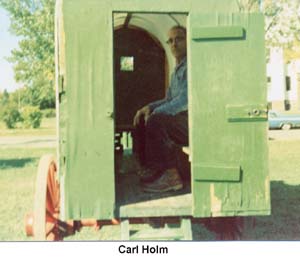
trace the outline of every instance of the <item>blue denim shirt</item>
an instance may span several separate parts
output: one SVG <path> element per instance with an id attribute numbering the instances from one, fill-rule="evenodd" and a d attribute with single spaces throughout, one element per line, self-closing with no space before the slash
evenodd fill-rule
<path id="1" fill-rule="evenodd" d="M 167 91 L 166 97 L 164 99 L 153 102 L 149 104 L 150 109 L 153 114 L 158 113 L 162 113 L 166 114 L 175 115 L 180 112 L 187 110 L 188 99 L 187 94 L 187 61 L 186 56 L 175 68 L 175 70 L 172 75 L 170 85 Z"/>

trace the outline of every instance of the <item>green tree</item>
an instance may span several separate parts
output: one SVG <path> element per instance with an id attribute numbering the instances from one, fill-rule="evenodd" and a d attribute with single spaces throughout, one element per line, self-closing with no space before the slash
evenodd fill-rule
<path id="1" fill-rule="evenodd" d="M 22 120 L 20 113 L 17 108 L 16 106 L 9 106 L 7 105 L 3 114 L 3 118 L 2 118 L 4 122 L 5 123 L 7 128 L 10 129 L 15 128 L 17 123 L 18 122 Z"/>
<path id="2" fill-rule="evenodd" d="M 55 106 L 54 81 L 54 73 L 55 69 L 54 58 L 54 14 L 55 0 L 0 0 L 0 5 L 7 10 L 10 16 L 11 24 L 11 31 L 22 39 L 19 42 L 19 48 L 12 51 L 11 55 L 8 59 L 14 66 L 15 78 L 17 82 L 21 82 L 31 88 L 38 91 L 40 94 L 34 102 L 34 105 L 38 105 L 43 108 L 53 107 L 53 103 Z M 50 106 L 45 106 L 48 102 Z M 52 96 L 52 100 L 48 98 Z"/>
<path id="3" fill-rule="evenodd" d="M 0 93 L 0 119 L 3 119 L 4 113 L 6 109 L 6 107 L 9 103 L 10 100 L 10 96 L 6 89 L 2 92 L 4 93 Z"/>
<path id="4" fill-rule="evenodd" d="M 260 10 L 264 13 L 265 19 L 265 34 L 267 53 L 268 58 L 270 52 L 269 52 L 271 48 L 275 47 L 284 48 L 284 57 L 286 62 L 295 59 L 299 59 L 300 31 L 300 0 L 236 0 L 240 12 L 251 12 Z"/>
<path id="5" fill-rule="evenodd" d="M 23 120 L 23 124 L 25 128 L 39 128 L 42 120 L 42 112 L 36 107 L 30 106 L 26 106 L 22 108 L 21 115 Z"/>
<path id="6" fill-rule="evenodd" d="M 236 0 L 236 2 L 238 6 L 240 12 L 249 12 L 258 11 L 260 6 L 261 2 L 260 0 Z"/>
<path id="7" fill-rule="evenodd" d="M 1 96 L 1 105 L 4 106 L 7 104 L 8 104 L 10 95 L 9 94 L 6 89 L 4 89 L 3 94 Z"/>
<path id="8" fill-rule="evenodd" d="M 266 0 L 264 5 L 264 9 L 266 28 L 266 43 L 268 47 L 277 47 L 290 48 L 294 45 L 295 41 L 300 40 L 300 0 L 278 0 L 274 1 L 270 0 Z"/>
<path id="9" fill-rule="evenodd" d="M 256 11 L 260 8 L 265 16 L 265 28 L 266 36 L 265 34 L 267 48 L 274 47 L 292 48 L 295 42 L 300 40 L 300 0 L 236 0 L 238 7 L 241 12 L 251 12 Z"/>

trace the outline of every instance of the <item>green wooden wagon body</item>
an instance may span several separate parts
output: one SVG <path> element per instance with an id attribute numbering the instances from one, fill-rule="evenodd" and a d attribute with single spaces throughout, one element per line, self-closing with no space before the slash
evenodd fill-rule
<path id="1" fill-rule="evenodd" d="M 270 215 L 270 194 L 268 170 L 266 81 L 264 37 L 264 23 L 262 13 L 240 13 L 236 1 L 173 0 L 59 0 L 56 9 L 56 58 L 59 143 L 58 156 L 61 193 L 61 218 L 79 220 L 87 218 L 102 220 L 114 218 L 177 216 L 206 217 L 229 216 Z M 137 183 L 129 174 L 118 174 L 115 165 L 115 136 L 118 125 L 115 118 L 116 112 L 123 113 L 115 102 L 116 81 L 114 35 L 124 26 L 148 33 L 161 47 L 165 53 L 165 82 L 174 66 L 171 55 L 164 42 L 168 29 L 178 22 L 187 27 L 188 87 L 189 125 L 189 145 L 187 149 L 191 166 L 191 191 L 179 194 L 162 196 L 142 194 Z M 123 57 L 134 57 L 136 53 L 128 54 Z M 133 95 L 130 101 L 139 101 Z M 135 64 L 138 58 L 133 58 Z"/>

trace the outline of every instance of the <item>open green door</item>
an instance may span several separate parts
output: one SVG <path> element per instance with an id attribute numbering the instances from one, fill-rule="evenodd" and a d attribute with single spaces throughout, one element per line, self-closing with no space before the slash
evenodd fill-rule
<path id="1" fill-rule="evenodd" d="M 264 23 L 262 14 L 203 14 L 189 13 L 189 34 L 189 96 L 190 142 L 192 170 L 193 216 L 198 217 L 244 215 L 266 215 L 270 213 L 270 200 L 268 168 L 267 127 L 267 96 L 265 62 L 264 33 Z"/>
<path id="2" fill-rule="evenodd" d="M 112 12 L 108 1 L 82 1 L 64 0 L 62 6 L 62 15 L 63 33 L 65 37 L 65 74 L 60 91 L 60 166 L 62 186 L 62 216 L 66 219 L 81 219 L 85 218 L 108 219 L 113 217 L 115 200 L 114 171 L 114 133 L 112 113 L 113 109 L 112 35 Z"/>

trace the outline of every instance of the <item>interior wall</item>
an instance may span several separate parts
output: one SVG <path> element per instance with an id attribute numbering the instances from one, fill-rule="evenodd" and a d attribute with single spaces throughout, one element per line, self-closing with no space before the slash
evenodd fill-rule
<path id="1" fill-rule="evenodd" d="M 169 78 L 175 66 L 175 60 L 171 52 L 169 47 L 166 43 L 167 39 L 167 34 L 170 28 L 176 25 L 180 25 L 186 27 L 187 14 L 161 14 L 139 13 L 132 13 L 127 26 L 133 26 L 138 27 L 148 32 L 149 34 L 154 36 L 160 43 L 164 49 L 166 54 L 167 60 L 167 64 L 169 72 Z M 117 28 L 124 25 L 124 24 L 128 18 L 128 13 L 115 13 L 113 17 L 114 28 Z"/>

